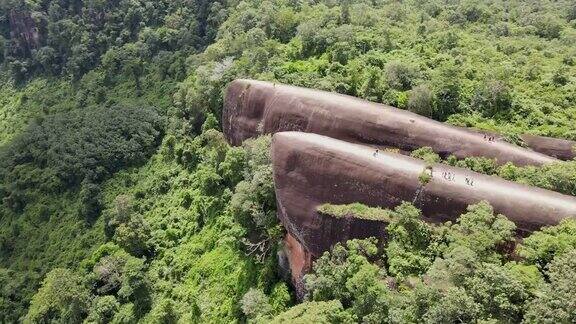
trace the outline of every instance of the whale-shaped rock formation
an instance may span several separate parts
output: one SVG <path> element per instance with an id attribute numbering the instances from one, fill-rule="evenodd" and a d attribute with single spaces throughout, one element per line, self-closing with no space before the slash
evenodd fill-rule
<path id="1" fill-rule="evenodd" d="M 299 131 L 319 134 L 350 142 L 359 143 L 382 147 L 394 147 L 407 152 L 427 145 L 443 157 L 452 154 L 459 158 L 481 156 L 495 159 L 500 164 L 511 162 L 517 165 L 540 165 L 544 163 L 557 162 L 555 158 L 501 141 L 493 140 L 490 136 L 458 127 L 451 126 L 407 111 L 345 95 L 267 82 L 250 80 L 235 80 L 229 86 L 226 93 L 223 115 L 223 130 L 228 140 L 234 145 L 239 145 L 243 140 L 263 134 L 285 131 Z"/>
<path id="2" fill-rule="evenodd" d="M 318 210 L 325 203 L 340 205 L 358 202 L 369 206 L 393 208 L 405 201 L 411 202 L 421 210 L 426 220 L 432 222 L 454 220 L 465 211 L 468 206 L 485 200 L 491 204 L 496 212 L 505 215 L 516 224 L 521 234 L 535 230 L 547 225 L 553 225 L 568 217 L 576 217 L 576 197 L 510 182 L 499 178 L 441 164 L 428 165 L 425 161 L 375 148 L 392 147 L 405 153 L 427 145 L 443 157 L 452 154 L 459 158 L 478 156 L 493 158 L 498 164 L 535 165 L 572 159 L 575 154 L 574 142 L 529 135 L 521 136 L 524 143 L 533 150 L 507 143 L 501 135 L 448 125 L 406 111 L 340 94 L 252 80 L 235 80 L 227 88 L 222 123 L 225 136 L 232 145 L 239 145 L 245 139 L 265 134 L 273 134 L 272 155 L 278 215 L 287 232 L 280 260 L 281 267 L 289 269 L 299 297 L 303 295 L 302 277 L 311 268 L 312 262 L 336 243 L 355 238 L 375 237 L 385 239 L 386 218 L 377 220 L 352 214 L 332 215 Z"/>
<path id="3" fill-rule="evenodd" d="M 434 222 L 453 220 L 466 211 L 467 206 L 486 200 L 494 207 L 495 212 L 504 214 L 523 231 L 529 232 L 545 226 L 559 223 L 562 219 L 576 215 L 576 197 L 518 183 L 443 164 L 427 165 L 424 161 L 395 153 L 382 151 L 376 153 L 374 149 L 363 145 L 355 144 L 315 134 L 295 132 L 282 132 L 274 135 L 272 145 L 274 178 L 281 221 L 286 221 L 288 230 L 294 229 L 298 236 L 315 256 L 328 249 L 333 243 L 326 244 L 322 238 L 327 238 L 332 234 L 319 226 L 319 221 L 312 219 L 318 216 L 317 207 L 323 203 L 344 204 L 359 202 L 367 205 L 392 208 L 404 201 L 412 202 L 416 207 L 420 208 L 427 219 Z M 305 238 L 318 229 L 322 234 L 310 239 Z M 334 241 L 342 237 L 340 232 L 327 241 Z M 430 176 L 428 180 L 421 180 L 427 172 Z"/>
<path id="4" fill-rule="evenodd" d="M 546 225 L 558 224 L 564 218 L 576 216 L 576 197 L 504 180 L 500 178 L 442 164 L 427 165 L 424 161 L 399 154 L 387 152 L 376 152 L 373 148 L 363 145 L 355 144 L 316 134 L 296 132 L 281 132 L 273 135 L 272 148 L 273 168 L 279 217 L 290 235 L 287 242 L 290 265 L 297 288 L 300 281 L 297 276 L 305 273 L 311 262 L 337 243 L 353 238 L 380 237 L 384 235 L 385 224 L 379 226 L 377 221 L 351 217 L 338 218 L 320 214 L 317 210 L 323 203 L 344 204 L 359 202 L 369 206 L 396 207 L 404 201 L 411 202 L 421 210 L 426 220 L 433 222 L 453 220 L 466 211 L 467 206 L 483 201 L 489 202 L 497 213 L 504 214 L 517 225 L 520 231 L 530 232 Z M 290 256 L 292 250 L 297 251 L 297 255 Z"/>

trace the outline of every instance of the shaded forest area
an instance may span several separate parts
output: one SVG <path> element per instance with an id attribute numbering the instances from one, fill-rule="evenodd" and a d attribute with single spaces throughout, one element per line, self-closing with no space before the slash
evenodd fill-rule
<path id="1" fill-rule="evenodd" d="M 35 0 L 7 0 L 0 7 L 0 322 L 126 323 L 323 321 L 328 322 L 544 322 L 567 323 L 575 321 L 574 292 L 576 225 L 572 220 L 533 234 L 512 251 L 515 226 L 484 203 L 474 206 L 455 223 L 432 226 L 421 221 L 418 209 L 406 204 L 391 212 L 390 242 L 351 241 L 334 248 L 317 262 L 307 280 L 308 300 L 296 305 L 291 289 L 278 274 L 276 254 L 282 230 L 277 220 L 267 137 L 249 141 L 240 147 L 229 147 L 219 130 L 223 91 L 229 82 L 242 76 L 344 93 L 406 109 L 449 123 L 505 133 L 510 139 L 524 132 L 576 140 L 576 7 L 572 1 L 380 0 L 259 1 Z M 488 160 L 472 159 L 443 162 L 575 195 L 576 173 L 573 162 L 540 168 L 496 167 Z M 425 150 L 414 154 L 426 159 L 439 159 Z"/>

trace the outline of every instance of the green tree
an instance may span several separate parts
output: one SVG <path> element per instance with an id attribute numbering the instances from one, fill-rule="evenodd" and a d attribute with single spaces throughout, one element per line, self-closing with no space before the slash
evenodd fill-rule
<path id="1" fill-rule="evenodd" d="M 93 300 L 89 312 L 88 316 L 84 322 L 91 323 L 110 323 L 118 311 L 120 305 L 114 296 L 108 295 L 107 296 L 97 297 Z"/>
<path id="2" fill-rule="evenodd" d="M 270 152 L 270 148 L 271 136 L 264 136 L 257 139 L 246 141 L 243 146 L 247 160 L 243 162 L 244 166 L 242 173 L 244 179 L 236 185 L 230 204 L 230 210 L 237 220 L 246 228 L 252 232 L 264 232 L 268 236 L 273 236 L 277 234 L 277 227 L 278 221 L 275 212 L 276 203 Z"/>
<path id="3" fill-rule="evenodd" d="M 99 186 L 86 179 L 82 182 L 80 189 L 80 201 L 79 212 L 80 216 L 87 220 L 89 222 L 93 222 L 98 216 L 100 212 L 102 207 L 101 196 L 101 190 Z"/>
<path id="4" fill-rule="evenodd" d="M 424 222 L 420 211 L 412 205 L 408 203 L 404 203 L 395 209 L 391 218 L 392 222 L 387 226 L 387 231 L 389 236 L 388 245 L 385 249 L 389 271 L 393 275 L 402 278 L 412 275 L 416 275 L 424 273 L 430 266 L 434 258 L 435 240 L 433 230 L 430 225 Z"/>
<path id="5" fill-rule="evenodd" d="M 387 321 L 388 317 L 388 288 L 384 279 L 383 281 L 381 270 L 378 266 L 371 264 L 363 264 L 360 268 L 346 283 L 347 288 L 352 294 L 351 311 L 362 323 L 382 323 Z"/>
<path id="6" fill-rule="evenodd" d="M 467 212 L 459 217 L 456 223 L 449 225 L 449 229 L 446 234 L 447 240 L 449 245 L 447 251 L 449 251 L 459 246 L 463 246 L 474 252 L 479 260 L 490 262 L 498 261 L 501 257 L 498 248 L 505 246 L 508 242 L 513 242 L 516 226 L 503 215 L 494 215 L 493 209 L 486 201 L 473 205 L 467 207 Z"/>
<path id="7" fill-rule="evenodd" d="M 305 324 L 309 323 L 330 324 L 346 324 L 355 322 L 351 314 L 346 312 L 339 301 L 335 300 L 324 302 L 325 301 L 317 302 L 312 301 L 300 304 L 273 318 L 269 323 L 284 323 Z"/>
<path id="8" fill-rule="evenodd" d="M 576 301 L 574 297 L 576 294 L 576 287 L 574 284 L 574 277 L 576 274 L 576 250 L 572 250 L 562 255 L 559 255 L 551 262 L 547 273 L 549 277 L 549 284 L 544 285 L 537 294 L 535 299 L 528 303 L 524 322 L 529 323 L 572 323 L 576 321 Z"/>
<path id="9" fill-rule="evenodd" d="M 326 252 L 321 258 L 316 261 L 313 268 L 314 272 L 305 276 L 304 281 L 306 288 L 309 292 L 309 299 L 317 301 L 329 301 L 336 298 L 356 316 L 360 321 L 370 323 L 378 323 L 386 320 L 388 309 L 388 289 L 384 281 L 383 272 L 379 267 L 370 263 L 377 255 L 378 250 L 374 238 L 366 240 L 349 240 L 345 245 L 337 244 L 330 253 Z"/>
<path id="10" fill-rule="evenodd" d="M 435 303 L 430 307 L 424 316 L 424 323 L 468 323 L 477 321 L 480 317 L 481 311 L 481 306 L 475 302 L 473 298 L 462 288 L 449 288 L 443 296 Z"/>
<path id="11" fill-rule="evenodd" d="M 115 229 L 114 240 L 120 246 L 133 255 L 140 257 L 150 253 L 151 246 L 150 242 L 151 236 L 151 231 L 150 226 L 146 220 L 140 214 L 135 214 L 126 222 L 121 224 Z"/>
<path id="12" fill-rule="evenodd" d="M 244 177 L 244 171 L 247 167 L 247 161 L 248 159 L 246 150 L 240 147 L 232 147 L 227 151 L 226 156 L 223 162 L 219 166 L 219 170 L 226 182 L 232 186 L 238 184 Z"/>
<path id="13" fill-rule="evenodd" d="M 458 67 L 451 63 L 440 67 L 435 72 L 437 75 L 433 84 L 433 88 L 435 93 L 436 103 L 436 109 L 433 118 L 439 120 L 444 121 L 451 115 L 460 111 L 461 99 L 461 87 Z"/>
<path id="14" fill-rule="evenodd" d="M 571 219 L 567 219 L 555 226 L 546 227 L 539 231 L 532 234 L 524 239 L 518 250 L 520 255 L 528 262 L 535 264 L 542 270 L 546 269 L 547 265 L 555 258 L 567 253 L 576 248 L 576 220 Z"/>
<path id="15" fill-rule="evenodd" d="M 208 113 L 204 122 L 202 126 L 202 131 L 203 133 L 211 129 L 216 129 L 217 131 L 219 125 L 218 121 L 214 115 L 210 113 Z"/>
<path id="16" fill-rule="evenodd" d="M 424 85 L 420 85 L 415 87 L 410 91 L 408 103 L 408 110 L 423 116 L 428 117 L 433 117 L 435 108 L 434 107 L 434 93 L 430 90 L 428 86 Z"/>
<path id="17" fill-rule="evenodd" d="M 49 322 L 76 323 L 80 322 L 86 315 L 88 311 L 91 299 L 90 293 L 80 276 L 67 269 L 54 269 L 46 275 L 39 290 L 32 299 L 30 307 L 24 321 L 26 323 Z"/>
<path id="18" fill-rule="evenodd" d="M 397 61 L 392 61 L 387 64 L 385 69 L 386 75 L 386 79 L 389 86 L 394 89 L 401 90 L 405 91 L 410 89 L 416 82 L 416 80 L 419 76 L 419 72 L 417 68 L 409 64 L 403 62 Z"/>
<path id="19" fill-rule="evenodd" d="M 500 113 L 505 113 L 512 107 L 512 97 L 508 85 L 500 80 L 491 80 L 488 81 L 476 91 L 471 103 L 472 107 L 476 108 L 486 116 L 490 117 Z"/>
<path id="20" fill-rule="evenodd" d="M 504 267 L 495 264 L 483 263 L 475 272 L 473 276 L 466 279 L 464 285 L 468 293 L 478 304 L 482 305 L 482 310 L 486 317 L 497 319 L 502 322 L 516 323 L 521 321 L 523 312 L 524 304 L 528 299 L 529 296 L 523 284 L 515 277 L 513 272 Z"/>
<path id="21" fill-rule="evenodd" d="M 533 18 L 533 24 L 536 29 L 536 34 L 541 37 L 549 39 L 558 38 L 562 29 L 562 26 L 558 18 L 548 14 L 549 15 L 545 15 L 537 16 Z"/>
<path id="22" fill-rule="evenodd" d="M 241 303 L 241 307 L 244 314 L 249 318 L 255 319 L 255 318 L 267 316 L 271 314 L 272 310 L 268 296 L 266 296 L 262 290 L 251 288 L 242 298 Z"/>
<path id="23" fill-rule="evenodd" d="M 270 303 L 273 311 L 276 315 L 286 310 L 290 305 L 292 301 L 292 296 L 290 295 L 290 291 L 286 283 L 282 282 L 278 282 L 273 288 L 270 294 Z"/>

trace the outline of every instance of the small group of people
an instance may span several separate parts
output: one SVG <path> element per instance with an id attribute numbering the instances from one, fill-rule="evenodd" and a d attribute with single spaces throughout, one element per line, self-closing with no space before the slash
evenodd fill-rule
<path id="1" fill-rule="evenodd" d="M 455 173 L 448 171 L 443 171 L 442 173 L 442 177 L 446 180 L 450 181 L 454 181 L 455 179 Z"/>
<path id="2" fill-rule="evenodd" d="M 443 171 L 442 173 L 442 177 L 447 180 L 452 181 L 456 180 L 455 179 L 455 173 L 448 171 Z M 474 181 L 472 178 L 466 177 L 465 180 L 467 185 L 472 186 L 474 186 Z M 429 176 L 432 176 L 432 171 L 431 167 L 427 167 L 426 172 Z M 489 140 L 490 141 L 494 141 L 494 136 L 488 137 L 485 133 L 484 138 Z M 379 149 L 375 149 L 374 153 L 373 151 L 373 156 L 376 157 L 379 155 Z"/>
<path id="3" fill-rule="evenodd" d="M 496 141 L 495 140 L 495 136 L 486 134 L 484 134 L 484 140 L 486 140 L 490 142 Z"/>

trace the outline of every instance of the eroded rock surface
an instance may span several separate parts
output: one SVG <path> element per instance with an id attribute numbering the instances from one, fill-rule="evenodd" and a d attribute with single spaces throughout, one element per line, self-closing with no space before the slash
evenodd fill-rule
<path id="1" fill-rule="evenodd" d="M 319 134 L 350 142 L 386 147 L 395 147 L 403 150 L 410 151 L 427 145 L 444 157 L 453 154 L 459 158 L 481 156 L 496 159 L 499 164 L 511 162 L 517 165 L 536 165 L 559 161 L 552 157 L 501 141 L 496 140 L 484 134 L 457 127 L 450 126 L 410 112 L 344 95 L 297 87 L 252 80 L 235 80 L 229 86 L 227 90 L 223 115 L 223 126 L 225 135 L 232 144 L 238 145 L 245 139 L 267 133 L 273 133 L 285 131 L 299 131 Z"/>

